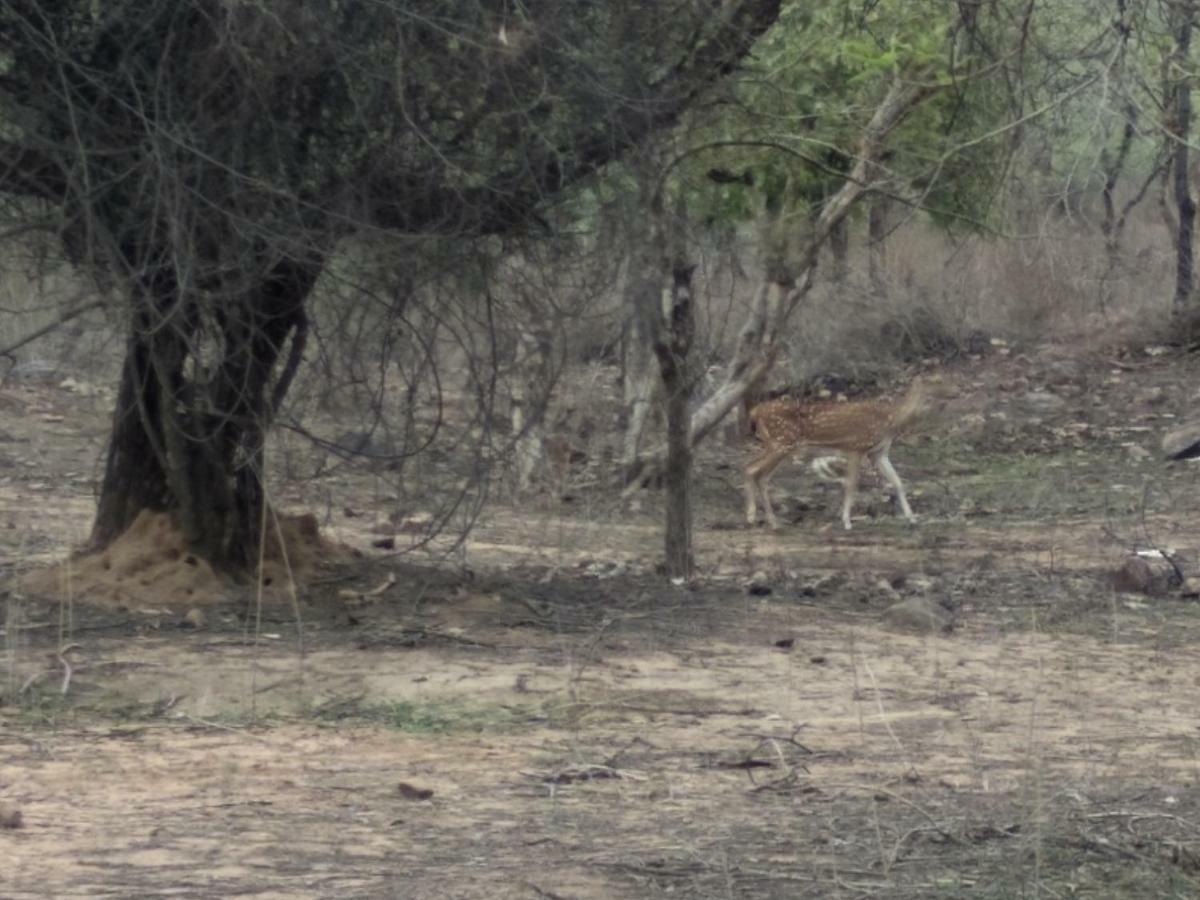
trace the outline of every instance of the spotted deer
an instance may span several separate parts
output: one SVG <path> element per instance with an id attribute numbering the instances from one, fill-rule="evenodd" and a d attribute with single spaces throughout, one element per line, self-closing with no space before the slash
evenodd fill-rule
<path id="1" fill-rule="evenodd" d="M 937 374 L 916 377 L 907 392 L 897 400 L 875 400 L 848 402 L 801 402 L 784 398 L 761 403 L 750 411 L 751 426 L 763 447 L 745 468 L 746 516 L 748 524 L 756 524 L 759 497 L 769 525 L 774 530 L 778 525 L 769 497 L 768 482 L 773 472 L 782 462 L 800 451 L 809 450 L 835 453 L 845 458 L 846 466 L 841 520 L 846 530 L 851 529 L 851 513 L 863 459 L 872 463 L 895 489 L 902 513 L 909 522 L 916 521 L 902 483 L 888 456 L 893 440 L 912 431 L 952 395 L 950 387 Z M 813 464 L 824 466 L 818 474 L 829 472 L 829 460 L 824 456 Z"/>

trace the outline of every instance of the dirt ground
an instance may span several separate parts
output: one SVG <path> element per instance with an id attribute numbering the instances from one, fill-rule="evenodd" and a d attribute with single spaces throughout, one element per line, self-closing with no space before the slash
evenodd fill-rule
<path id="1" fill-rule="evenodd" d="M 865 491 L 852 532 L 836 528 L 838 491 L 795 466 L 776 479 L 787 526 L 775 534 L 740 526 L 739 450 L 713 445 L 698 462 L 697 582 L 674 586 L 657 574 L 659 499 L 651 492 L 630 503 L 586 478 L 526 504 L 488 506 L 465 549 L 437 568 L 372 549 L 369 484 L 345 483 L 323 533 L 364 552 L 360 562 L 328 571 L 291 602 L 263 607 L 236 593 L 197 608 L 175 596 L 123 608 L 36 595 L 22 586 L 30 569 L 60 558 L 87 533 L 108 400 L 70 385 L 4 387 L 0 394 L 0 549 L 8 581 L 0 709 L 0 879 L 0 898 L 539 898 L 690 897 L 805 898 L 1200 897 L 1200 606 L 1174 583 L 1117 591 L 1112 576 L 1136 550 L 1168 551 L 1184 576 L 1200 574 L 1200 469 L 1161 461 L 1160 437 L 1200 400 L 1200 355 L 1158 348 L 1083 351 L 1053 346 L 960 365 L 961 400 L 934 433 L 892 454 L 922 522 L 914 529 L 896 518 L 878 484 Z M 893 612 L 903 603 L 926 602 L 953 622 L 949 630 L 924 629 Z M 295 483 L 281 491 L 299 512 L 328 486 Z"/>

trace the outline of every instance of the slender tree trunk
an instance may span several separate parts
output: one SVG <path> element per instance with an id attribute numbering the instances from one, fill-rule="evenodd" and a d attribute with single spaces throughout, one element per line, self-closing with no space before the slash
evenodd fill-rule
<path id="1" fill-rule="evenodd" d="M 760 345 L 766 341 L 770 323 L 776 319 L 783 299 L 794 285 L 788 259 L 791 235 L 783 223 L 781 202 L 776 196 L 767 200 L 760 239 L 765 277 L 755 298 L 751 313 L 743 327 L 741 340 L 756 339 Z M 743 438 L 749 438 L 751 433 L 750 412 L 764 397 L 769 367 L 761 367 L 748 382 L 738 408 L 738 431 Z M 836 228 L 836 223 L 830 231 L 831 237 Z"/>
<path id="2" fill-rule="evenodd" d="M 888 217 L 890 209 L 890 198 L 876 193 L 870 198 L 868 212 L 868 274 L 872 292 L 877 299 L 886 299 L 888 291 L 888 276 L 886 254 L 886 243 L 888 231 Z"/>
<path id="3" fill-rule="evenodd" d="M 1159 179 L 1158 200 L 1158 206 L 1161 218 L 1173 245 L 1177 244 L 1179 223 L 1171 195 L 1171 184 L 1173 172 L 1174 147 L 1167 147 L 1169 156 L 1167 165 L 1162 168 Z"/>
<path id="4" fill-rule="evenodd" d="M 1100 310 L 1106 312 L 1111 292 L 1111 280 L 1121 266 L 1121 242 L 1130 204 L 1118 212 L 1115 200 L 1116 186 L 1123 175 L 1136 132 L 1138 109 L 1131 101 L 1124 105 L 1124 121 L 1120 139 L 1115 154 L 1110 155 L 1107 151 L 1102 154 L 1101 163 L 1105 177 L 1102 194 L 1104 216 L 1101 223 L 1101 230 L 1104 238 L 1106 262 L 1105 272 L 1101 277 Z"/>
<path id="5" fill-rule="evenodd" d="M 677 258 L 672 265 L 672 286 L 669 309 L 665 311 L 665 325 L 654 345 L 666 396 L 667 446 L 665 473 L 666 501 L 665 563 L 668 576 L 674 578 L 691 578 L 694 567 L 691 490 L 692 449 L 690 439 L 690 399 L 693 380 L 689 371 L 688 359 L 694 331 L 692 295 L 692 267 Z"/>
<path id="6" fill-rule="evenodd" d="M 658 290 L 659 261 L 636 252 L 629 264 L 623 299 L 627 316 L 623 382 L 624 402 L 627 416 L 621 458 L 621 465 L 626 479 L 636 479 L 638 456 L 642 450 L 648 421 L 661 392 L 661 382 L 655 366 L 652 345 L 653 335 L 647 331 L 648 322 L 638 307 Z"/>
<path id="7" fill-rule="evenodd" d="M 512 389 L 511 425 L 515 440 L 518 491 L 526 491 L 532 485 L 533 478 L 545 458 L 543 421 L 546 403 L 550 391 L 553 344 L 550 330 L 527 323 L 519 326 Z"/>
<path id="8" fill-rule="evenodd" d="M 1190 81 L 1190 46 L 1195 8 L 1194 2 L 1183 2 L 1178 5 L 1177 41 L 1176 52 L 1177 68 L 1175 90 L 1174 120 L 1173 191 L 1178 217 L 1176 278 L 1174 304 L 1176 311 L 1182 311 L 1190 304 L 1194 287 L 1194 268 L 1193 243 L 1196 208 L 1190 192 L 1189 177 L 1189 146 L 1192 112 Z"/>
<path id="9" fill-rule="evenodd" d="M 643 182 L 642 208 L 649 228 L 632 261 L 627 291 L 634 318 L 634 333 L 642 335 L 655 360 L 665 403 L 667 448 L 661 471 L 666 486 L 665 567 L 668 577 L 688 579 L 693 573 L 691 482 L 692 452 L 690 399 L 694 383 L 688 359 L 694 335 L 694 312 L 692 300 L 693 267 L 685 261 L 683 240 L 686 211 L 682 201 L 669 222 L 664 210 L 657 179 L 649 176 Z M 627 485 L 645 484 L 640 459 L 625 473 Z M 664 291 L 664 271 L 669 264 L 671 292 Z"/>
<path id="10" fill-rule="evenodd" d="M 847 219 L 842 219 L 831 228 L 829 236 L 830 249 L 833 262 L 831 277 L 835 289 L 844 288 L 848 274 L 849 236 L 849 223 Z"/>

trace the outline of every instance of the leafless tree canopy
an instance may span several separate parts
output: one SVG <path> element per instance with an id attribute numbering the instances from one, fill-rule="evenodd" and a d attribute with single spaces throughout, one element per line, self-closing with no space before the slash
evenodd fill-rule
<path id="1" fill-rule="evenodd" d="M 0 185 L 10 222 L 52 229 L 61 237 L 67 255 L 125 296 L 128 346 L 93 539 L 101 546 L 121 532 L 143 508 L 172 510 L 197 550 L 230 569 L 252 561 L 263 500 L 260 469 L 263 434 L 300 364 L 308 331 L 306 300 L 340 244 L 349 236 L 388 231 L 428 243 L 537 230 L 555 196 L 655 130 L 673 123 L 709 82 L 732 69 L 778 14 L 779 0 L 683 3 L 438 0 L 359 2 L 323 0 L 111 0 L 14 0 L 0 4 Z"/>

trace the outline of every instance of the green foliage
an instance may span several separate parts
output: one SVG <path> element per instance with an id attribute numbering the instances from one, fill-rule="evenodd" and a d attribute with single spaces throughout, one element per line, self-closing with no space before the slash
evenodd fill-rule
<path id="1" fill-rule="evenodd" d="M 1150 176 L 1159 160 L 1168 119 L 1171 73 L 1184 78 L 1196 65 L 1171 59 L 1176 41 L 1168 20 L 1172 5 L 1146 0 L 1131 0 L 1124 4 L 1124 21 L 1117 25 L 1118 5 L 1110 0 L 1080 0 L 1071 3 L 1045 4 L 1036 13 L 1037 42 L 1021 60 L 1019 101 L 1023 112 L 1039 111 L 1021 125 L 1021 144 L 1014 167 L 1019 173 L 1021 185 L 1037 196 L 1061 199 L 1084 191 L 1096 198 L 1107 175 L 1118 174 L 1118 192 L 1129 198 L 1139 182 Z M 1135 127 L 1133 142 L 1121 173 L 1111 172 L 1124 129 L 1132 116 Z"/>
<path id="2" fill-rule="evenodd" d="M 913 194 L 946 226 L 986 217 L 998 179 L 1004 173 L 1007 148 L 1002 139 L 974 140 L 1000 127 L 1012 113 L 1006 97 L 991 79 L 970 77 L 976 61 L 962 34 L 958 4 L 942 0 L 852 6 L 833 0 L 816 3 L 791 3 L 783 9 L 776 25 L 756 47 L 753 70 L 736 84 L 735 102 L 708 109 L 688 123 L 687 142 L 712 149 L 691 155 L 674 183 L 677 190 L 690 190 L 689 205 L 710 221 L 746 221 L 760 216 L 765 209 L 809 216 L 842 185 L 868 119 L 896 78 L 944 86 L 942 93 L 914 113 L 890 141 L 887 168 L 900 191 Z M 713 185 L 703 175 L 711 169 L 727 170 L 747 177 Z M 1000 44 L 1005 35 L 992 35 Z"/>

